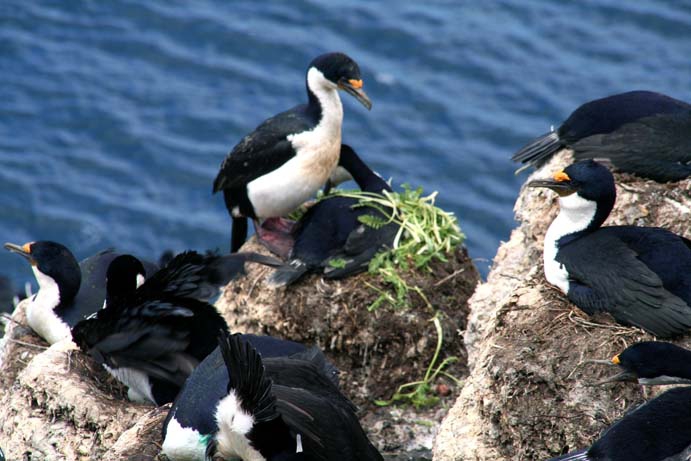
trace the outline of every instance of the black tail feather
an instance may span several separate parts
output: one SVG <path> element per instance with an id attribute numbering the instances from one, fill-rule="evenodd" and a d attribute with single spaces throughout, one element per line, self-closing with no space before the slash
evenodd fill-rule
<path id="1" fill-rule="evenodd" d="M 522 148 L 512 156 L 512 161 L 519 162 L 532 166 L 539 167 L 552 155 L 564 147 L 557 132 L 550 132 L 542 135 Z"/>
<path id="2" fill-rule="evenodd" d="M 276 288 L 278 287 L 290 285 L 300 279 L 304 274 L 308 272 L 309 267 L 302 261 L 295 259 L 285 264 L 282 264 L 271 276 L 269 280 L 269 285 Z"/>
<path id="3" fill-rule="evenodd" d="M 242 340 L 239 334 L 229 335 L 223 332 L 218 339 L 221 352 L 229 374 L 228 392 L 234 391 L 246 407 L 251 410 L 255 422 L 262 422 L 269 421 L 277 417 L 275 406 L 276 399 L 272 393 L 272 381 L 265 376 L 265 369 L 260 355 L 251 344 Z"/>

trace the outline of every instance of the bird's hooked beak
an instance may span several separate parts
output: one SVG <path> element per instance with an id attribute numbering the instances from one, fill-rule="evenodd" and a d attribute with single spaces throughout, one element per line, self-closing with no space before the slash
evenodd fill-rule
<path id="1" fill-rule="evenodd" d="M 552 180 L 535 180 L 528 183 L 527 187 L 543 187 L 548 188 L 556 192 L 560 196 L 567 196 L 576 192 L 576 188 L 573 184 L 569 176 L 562 170 L 554 174 Z"/>
<path id="2" fill-rule="evenodd" d="M 32 242 L 27 243 L 22 246 L 11 243 L 4 243 L 4 248 L 25 258 L 33 265 L 35 265 L 35 261 L 31 255 L 31 246 Z"/>
<path id="3" fill-rule="evenodd" d="M 625 370 L 617 374 L 591 384 L 593 386 L 597 386 L 613 382 L 638 382 L 638 376 L 633 372 Z M 606 365 L 611 366 L 616 366 L 620 365 L 619 355 L 615 355 L 611 360 L 588 360 L 587 363 L 593 363 Z"/>
<path id="4" fill-rule="evenodd" d="M 362 89 L 363 84 L 362 80 L 350 79 L 341 78 L 338 82 L 338 87 L 353 96 L 364 106 L 369 110 L 371 110 L 372 104 L 368 96 Z"/>

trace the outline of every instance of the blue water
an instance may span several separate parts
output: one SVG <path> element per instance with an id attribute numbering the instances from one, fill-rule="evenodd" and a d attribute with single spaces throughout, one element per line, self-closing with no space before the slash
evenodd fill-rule
<path id="1" fill-rule="evenodd" d="M 165 249 L 228 248 L 230 222 L 220 196 L 211 196 L 211 185 L 222 159 L 239 139 L 267 117 L 304 101 L 304 71 L 309 60 L 325 51 L 344 50 L 360 64 L 373 107 L 371 113 L 344 94 L 345 112 L 344 136 L 381 175 L 439 192 L 438 204 L 458 215 L 471 252 L 484 274 L 500 240 L 506 240 L 514 224 L 512 206 L 525 174 L 515 178 L 509 156 L 529 139 L 560 123 L 578 104 L 597 97 L 633 89 L 653 89 L 691 102 L 691 3 L 678 1 L 585 1 L 415 2 L 333 1 L 240 2 L 219 1 L 171 2 L 132 1 L 35 2 L 4 0 L 0 6 L 0 240 L 20 243 L 49 238 L 68 244 L 80 258 L 109 245 L 155 259 Z M 32 278 L 27 264 L 17 256 L 0 252 L 1 269 L 19 283 Z"/>

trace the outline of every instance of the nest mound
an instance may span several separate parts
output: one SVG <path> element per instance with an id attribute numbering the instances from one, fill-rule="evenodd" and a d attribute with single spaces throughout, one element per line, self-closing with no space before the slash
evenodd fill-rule
<path id="1" fill-rule="evenodd" d="M 150 406 L 137 404 L 127 401 L 123 387 L 109 376 L 105 370 L 81 353 L 71 341 L 66 340 L 49 346 L 26 326 L 25 303 L 21 303 L 15 311 L 7 327 L 0 351 L 0 440 L 7 459 L 18 460 L 151 460 L 158 454 L 162 423 L 168 407 L 154 409 Z"/>
<path id="2" fill-rule="evenodd" d="M 311 275 L 286 288 L 274 289 L 265 284 L 273 269 L 257 265 L 247 265 L 248 276 L 229 283 L 217 306 L 226 319 L 232 331 L 270 335 L 319 346 L 340 369 L 342 388 L 359 406 L 369 407 L 374 399 L 389 399 L 399 385 L 421 379 L 433 356 L 438 336 L 431 320 L 439 311 L 444 334 L 442 357 L 453 356 L 461 359 L 449 366 L 449 373 L 462 376 L 465 372 L 466 354 L 460 332 L 465 330 L 468 311 L 467 301 L 479 280 L 479 275 L 464 247 L 458 247 L 455 253 L 448 256 L 448 262 L 435 261 L 429 265 L 430 271 L 410 271 L 402 275 L 407 285 L 419 287 L 423 296 L 411 291 L 409 308 L 397 309 L 384 305 L 372 311 L 367 309 L 378 297 L 378 290 L 391 290 L 374 276 L 364 273 L 343 280 L 327 281 L 316 275 Z M 241 250 L 267 253 L 253 239 Z"/>
<path id="3" fill-rule="evenodd" d="M 421 379 L 433 357 L 437 341 L 437 333 L 431 319 L 439 312 L 443 333 L 443 347 L 437 363 L 450 356 L 459 358 L 445 369 L 459 379 L 466 375 L 466 353 L 462 338 L 469 310 L 467 302 L 479 280 L 479 273 L 463 247 L 458 247 L 454 254 L 447 255 L 448 262 L 432 262 L 428 271 L 410 271 L 402 276 L 408 285 L 419 287 L 422 294 L 410 293 L 410 308 L 396 310 L 386 305 L 371 312 L 367 309 L 378 296 L 377 290 L 392 290 L 374 276 L 364 273 L 343 280 L 327 281 L 316 275 L 309 275 L 291 287 L 274 289 L 267 286 L 266 281 L 273 269 L 257 265 L 247 265 L 248 275 L 229 284 L 217 305 L 234 331 L 271 335 L 307 344 L 317 344 L 339 368 L 342 389 L 361 409 L 360 418 L 370 437 L 388 460 L 429 460 L 434 438 L 448 407 L 460 390 L 444 378 L 450 390 L 449 396 L 444 385 L 443 406 L 424 409 L 391 406 L 378 407 L 372 402 L 376 399 L 390 399 L 399 385 Z M 243 251 L 267 252 L 252 240 L 243 247 Z"/>
<path id="4" fill-rule="evenodd" d="M 465 338 L 469 353 L 469 376 L 459 398 L 445 420 L 435 443 L 434 459 L 441 461 L 514 459 L 519 460 L 541 460 L 590 445 L 603 430 L 618 419 L 629 409 L 661 391 L 623 384 L 596 386 L 589 385 L 613 373 L 611 368 L 583 363 L 590 358 L 608 359 L 632 343 L 653 338 L 639 329 L 620 326 L 607 314 L 589 318 L 544 280 L 542 261 L 543 239 L 547 228 L 558 212 L 556 196 L 548 191 L 524 187 L 514 208 L 520 225 L 513 231 L 509 241 L 501 245 L 486 283 L 480 285 L 470 301 L 471 313 Z M 628 175 L 615 174 L 618 198 L 613 211 L 604 225 L 632 225 L 662 227 L 691 238 L 691 179 L 675 183 L 661 184 Z M 571 162 L 569 154 L 560 154 L 529 179 L 546 177 Z M 674 341 L 683 346 L 691 345 L 689 336 Z"/>

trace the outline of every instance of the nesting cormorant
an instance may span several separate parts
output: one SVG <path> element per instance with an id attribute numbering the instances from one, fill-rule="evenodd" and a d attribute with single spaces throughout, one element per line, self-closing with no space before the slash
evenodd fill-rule
<path id="1" fill-rule="evenodd" d="M 221 400 L 216 408 L 217 432 L 207 448 L 208 457 L 218 454 L 227 459 L 235 457 L 245 460 L 262 461 L 299 455 L 300 460 L 328 460 L 355 461 L 384 460 L 368 438 L 359 423 L 353 404 L 339 392 L 338 387 L 309 362 L 299 361 L 291 363 L 285 358 L 282 374 L 292 374 L 296 382 L 291 385 L 284 385 L 274 382 L 266 373 L 262 358 L 253 347 L 236 336 L 231 336 L 219 343 L 229 374 L 228 395 Z"/>
<path id="2" fill-rule="evenodd" d="M 215 333 L 221 330 L 227 331 L 226 322 L 207 300 L 232 278 L 244 272 L 244 262 L 260 260 L 264 264 L 270 262 L 262 255 L 243 253 L 221 256 L 211 254 L 201 255 L 195 252 L 184 252 L 174 257 L 166 266 L 151 276 L 139 287 L 134 283 L 141 271 L 141 265 L 136 258 L 126 255 L 115 258 L 108 270 L 108 293 L 105 308 L 77 324 L 71 331 L 75 343 L 129 388 L 128 395 L 131 400 L 154 403 L 160 405 L 172 401 L 191 372 L 216 346 Z"/>
<path id="3" fill-rule="evenodd" d="M 590 362 L 601 363 L 618 367 L 623 370 L 618 374 L 602 380 L 597 384 L 622 381 L 630 381 L 645 385 L 691 384 L 691 351 L 671 343 L 652 341 L 645 341 L 631 345 L 608 361 L 602 360 L 594 360 Z"/>
<path id="4" fill-rule="evenodd" d="M 384 219 L 388 219 L 374 208 L 366 206 L 355 207 L 358 203 L 358 199 L 336 196 L 322 200 L 308 209 L 301 219 L 296 223 L 293 233 L 294 243 L 288 262 L 271 276 L 270 283 L 275 286 L 283 286 L 294 282 L 307 272 L 323 271 L 327 278 L 342 278 L 365 270 L 370 260 L 378 251 L 387 246 L 391 246 L 398 230 L 398 225 L 390 223 L 376 229 L 365 225 L 358 219 L 364 215 L 373 215 Z M 392 191 L 391 187 L 362 161 L 352 148 L 344 144 L 341 149 L 339 166 L 345 169 L 356 182 L 362 191 L 379 194 L 383 191 Z M 336 265 L 330 263 L 336 260 L 341 263 Z"/>
<path id="5" fill-rule="evenodd" d="M 363 85 L 358 65 L 344 53 L 328 53 L 315 58 L 308 67 L 306 78 L 308 102 L 269 118 L 237 144 L 223 162 L 213 185 L 213 192 L 223 191 L 225 203 L 232 220 L 231 252 L 236 252 L 245 241 L 247 233 L 247 217 L 256 220 L 265 219 L 264 226 L 255 226 L 259 239 L 280 254 L 287 254 L 286 243 L 282 240 L 289 228 L 280 222 L 270 222 L 268 218 L 279 218 L 288 214 L 308 199 L 324 185 L 337 164 L 340 150 L 343 110 L 338 90 L 342 89 L 355 97 L 367 108 L 371 109 L 371 102 L 362 89 Z"/>
<path id="6" fill-rule="evenodd" d="M 606 159 L 618 170 L 662 182 L 681 180 L 691 175 L 691 104 L 658 93 L 647 91 L 631 91 L 588 102 L 577 108 L 557 130 L 542 135 L 515 153 L 512 159 L 526 164 L 519 171 L 531 166 L 541 167 L 553 154 L 563 149 L 572 149 L 575 160 L 592 159 Z"/>
<path id="7" fill-rule="evenodd" d="M 108 250 L 102 251 L 77 263 L 75 257 L 64 245 L 50 241 L 28 242 L 22 246 L 10 243 L 4 244 L 5 248 L 26 258 L 30 263 L 39 286 L 38 292 L 33 296 L 26 308 L 27 321 L 30 327 L 51 344 L 70 336 L 70 328 L 86 317 L 102 308 L 106 295 L 106 272 L 110 263 L 121 254 Z M 150 275 L 158 269 L 155 265 L 144 261 L 146 275 Z"/>
<path id="8" fill-rule="evenodd" d="M 546 279 L 566 294 L 569 300 L 590 315 L 603 311 L 609 313 L 621 324 L 637 326 L 659 337 L 668 337 L 685 333 L 691 326 L 691 241 L 661 228 L 626 226 L 600 227 L 614 206 L 616 194 L 614 178 L 607 168 L 591 160 L 586 160 L 575 163 L 555 174 L 552 180 L 540 180 L 529 183 L 528 187 L 548 187 L 559 194 L 560 213 L 547 230 L 544 242 L 544 268 Z"/>
<path id="9" fill-rule="evenodd" d="M 216 409 L 219 403 L 228 393 L 229 374 L 219 347 L 217 347 L 194 371 L 185 383 L 169 412 L 163 427 L 163 437 L 162 452 L 173 461 L 190 461 L 203 459 L 209 440 L 219 430 L 215 415 Z M 337 384 L 338 374 L 336 369 L 323 355 L 319 349 L 315 347 L 308 349 L 301 344 L 268 336 L 260 336 L 245 334 L 239 336 L 242 341 L 246 341 L 261 354 L 268 375 L 274 382 L 289 385 L 306 385 L 295 380 L 296 373 L 285 373 L 284 361 L 279 357 L 290 357 L 290 363 L 301 361 L 309 362 L 320 371 L 320 376 L 310 385 L 319 386 L 323 377 Z"/>

